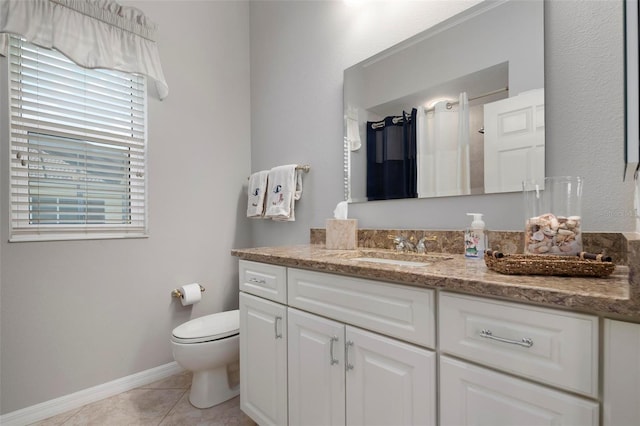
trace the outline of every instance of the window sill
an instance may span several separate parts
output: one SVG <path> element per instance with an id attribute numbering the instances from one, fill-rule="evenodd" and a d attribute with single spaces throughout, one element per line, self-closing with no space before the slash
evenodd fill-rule
<path id="1" fill-rule="evenodd" d="M 81 240 L 94 240 L 117 239 L 133 239 L 148 238 L 149 234 L 107 234 L 109 233 L 101 234 L 98 233 L 94 234 L 86 234 L 78 235 L 60 234 L 38 235 L 17 235 L 13 236 L 9 239 L 9 243 L 34 242 L 72 241 Z"/>

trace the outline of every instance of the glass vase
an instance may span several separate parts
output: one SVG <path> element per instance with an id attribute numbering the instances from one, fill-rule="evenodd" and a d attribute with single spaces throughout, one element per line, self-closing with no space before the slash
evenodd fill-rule
<path id="1" fill-rule="evenodd" d="M 541 181 L 523 181 L 523 190 L 525 206 L 525 239 L 524 250 L 525 254 L 575 255 L 580 253 L 583 249 L 582 240 L 582 229 L 581 204 L 583 180 L 581 177 L 561 176 L 557 177 L 548 177 Z"/>

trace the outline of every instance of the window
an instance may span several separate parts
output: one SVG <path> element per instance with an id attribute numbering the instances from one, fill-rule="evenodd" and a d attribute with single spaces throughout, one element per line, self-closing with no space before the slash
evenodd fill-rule
<path id="1" fill-rule="evenodd" d="M 107 70 L 90 70 L 79 67 L 57 51 L 38 47 L 16 37 L 11 37 L 9 54 L 11 158 L 11 241 L 139 236 L 146 235 L 146 82 L 143 76 Z"/>

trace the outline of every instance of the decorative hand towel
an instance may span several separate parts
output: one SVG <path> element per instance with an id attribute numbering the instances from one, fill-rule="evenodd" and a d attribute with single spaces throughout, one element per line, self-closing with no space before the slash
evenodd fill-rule
<path id="1" fill-rule="evenodd" d="M 296 164 L 276 167 L 270 170 L 268 178 L 268 192 L 266 195 L 266 208 L 265 217 L 275 220 L 288 221 L 295 221 L 294 202 L 300 199 L 302 192 L 302 177 L 300 171 L 296 170 Z"/>
<path id="2" fill-rule="evenodd" d="M 265 194 L 267 190 L 269 170 L 264 170 L 252 174 L 249 179 L 248 190 L 248 194 L 247 217 L 252 218 L 260 218 L 264 217 L 265 211 Z"/>

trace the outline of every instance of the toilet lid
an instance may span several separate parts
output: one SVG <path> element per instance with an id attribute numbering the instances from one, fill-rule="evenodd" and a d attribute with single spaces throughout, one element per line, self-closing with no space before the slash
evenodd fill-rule
<path id="1" fill-rule="evenodd" d="M 172 333 L 174 341 L 182 343 L 195 343 L 216 340 L 231 336 L 239 333 L 239 310 L 233 310 L 209 315 L 191 320 L 175 328 Z"/>

